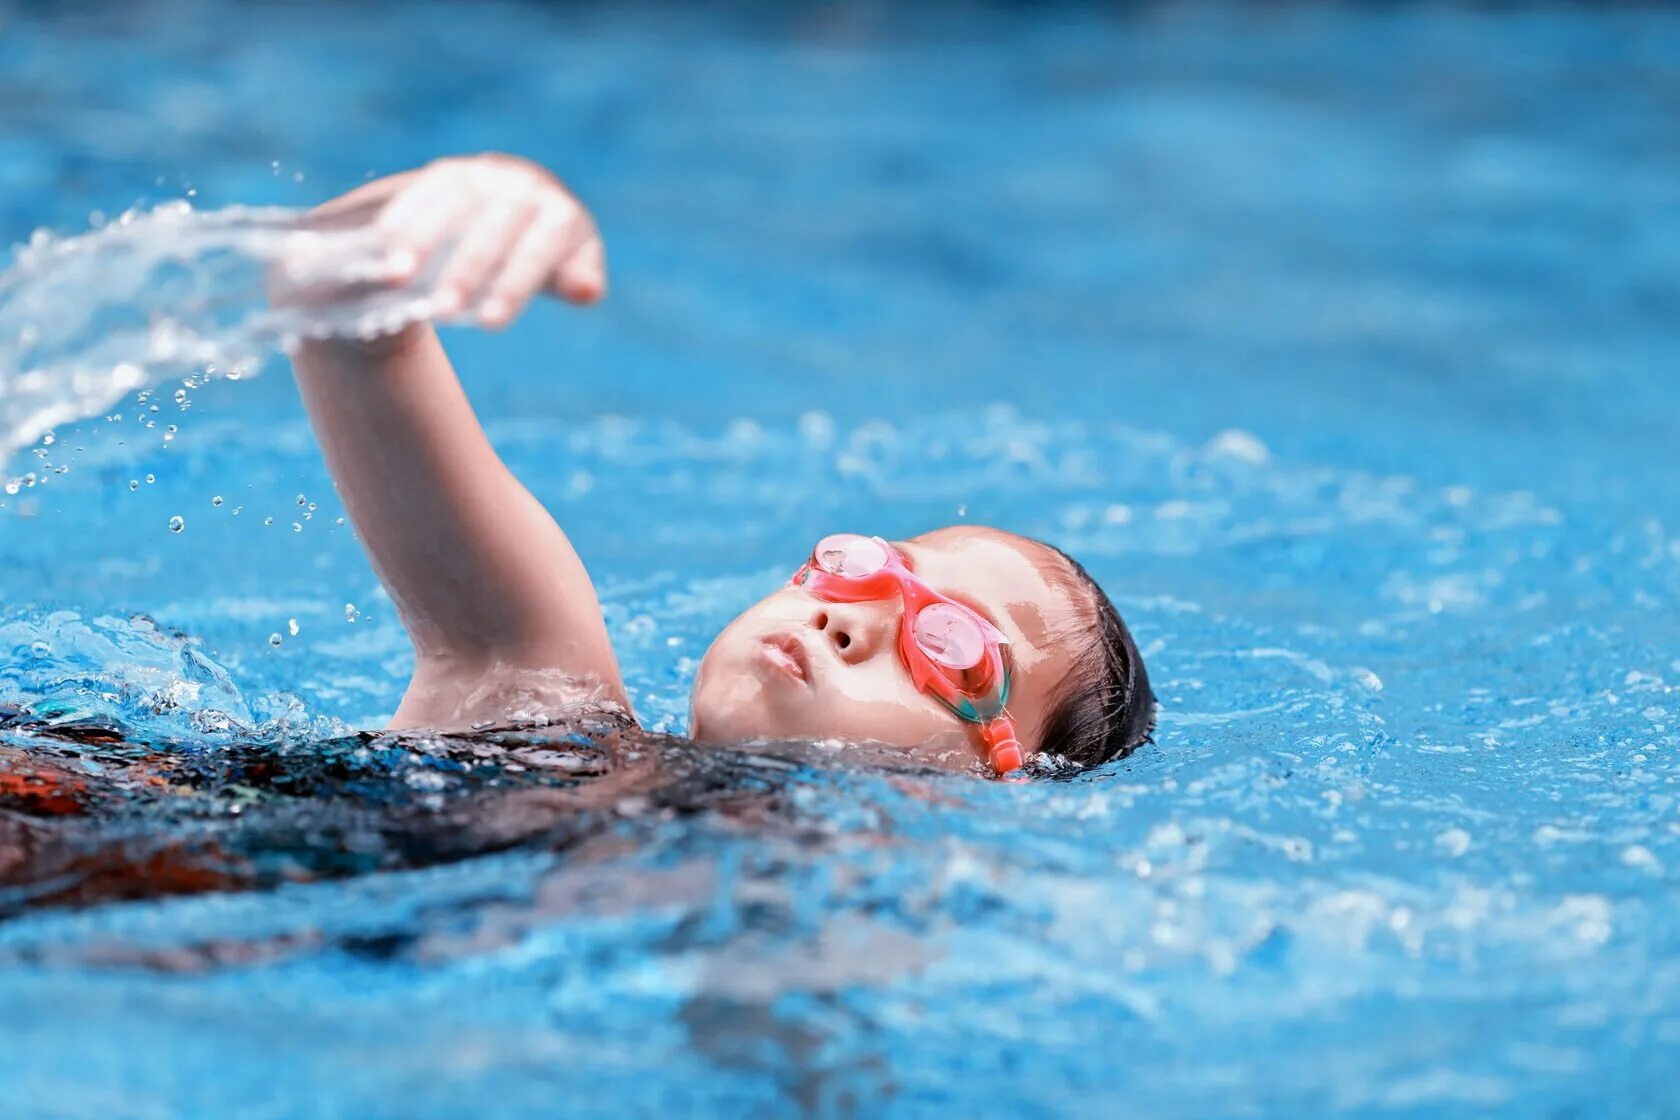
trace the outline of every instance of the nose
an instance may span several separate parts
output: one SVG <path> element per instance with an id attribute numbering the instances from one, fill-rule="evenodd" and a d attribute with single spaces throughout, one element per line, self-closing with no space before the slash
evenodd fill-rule
<path id="1" fill-rule="evenodd" d="M 820 603 L 812 614 L 807 625 L 823 635 L 844 663 L 853 665 L 863 663 L 886 647 L 898 615 L 892 604 L 883 601 L 862 603 Z"/>

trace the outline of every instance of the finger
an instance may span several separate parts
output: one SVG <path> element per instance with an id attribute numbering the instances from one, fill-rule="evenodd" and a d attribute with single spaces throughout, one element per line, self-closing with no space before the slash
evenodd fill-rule
<path id="1" fill-rule="evenodd" d="M 573 303 L 586 304 L 596 302 L 604 296 L 606 289 L 606 275 L 603 242 L 591 225 L 590 234 L 580 247 L 554 272 L 552 284 L 555 289 L 562 297 Z"/>
<path id="2" fill-rule="evenodd" d="M 378 227 L 388 234 L 397 234 L 433 207 L 437 199 L 445 194 L 458 193 L 469 185 L 464 169 L 451 161 L 438 161 L 423 168 L 384 205 L 377 218 Z"/>
<path id="3" fill-rule="evenodd" d="M 475 219 L 457 244 L 438 281 L 435 296 L 440 313 L 447 315 L 469 305 L 502 266 L 529 222 L 536 205 L 536 199 L 528 194 L 494 202 Z"/>
<path id="4" fill-rule="evenodd" d="M 462 176 L 450 171 L 440 171 L 422 177 L 392 200 L 381 213 L 377 223 L 388 239 L 386 266 L 390 279 L 405 283 L 422 272 L 437 253 L 468 219 L 477 199 Z"/>
<path id="5" fill-rule="evenodd" d="M 541 204 L 536 216 L 522 233 L 499 274 L 488 286 L 479 310 L 481 320 L 489 326 L 502 326 L 516 317 L 556 268 L 556 263 L 567 260 L 594 231 L 579 208 L 568 199 Z"/>

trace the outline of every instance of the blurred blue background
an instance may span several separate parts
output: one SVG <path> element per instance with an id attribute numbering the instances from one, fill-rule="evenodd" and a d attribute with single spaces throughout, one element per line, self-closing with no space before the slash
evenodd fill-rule
<path id="1" fill-rule="evenodd" d="M 1076 782 L 1005 791 L 951 778 L 934 808 L 884 782 L 803 776 L 800 797 L 833 819 L 825 845 L 775 845 L 706 823 L 643 836 L 611 871 L 631 881 L 676 866 L 697 886 L 596 914 L 564 902 L 576 871 L 540 852 L 242 899 L 150 903 L 20 919 L 0 928 L 0 1063 L 21 1115 L 406 1116 L 650 1111 L 1216 1115 L 1672 1115 L 1680 1050 L 1680 768 L 1676 722 L 1680 395 L 1680 15 L 1644 6 L 1258 5 L 235 5 L 0 6 L 0 239 L 74 230 L 138 202 L 307 204 L 442 154 L 505 148 L 553 167 L 597 213 L 615 285 L 600 309 L 538 308 L 508 333 L 447 338 L 492 437 L 591 563 L 644 720 L 680 732 L 693 663 L 713 633 L 834 527 L 904 534 L 967 518 L 1047 537 L 1086 561 L 1138 632 L 1163 703 L 1159 744 Z M 147 611 L 229 672 L 222 710 L 299 737 L 375 723 L 394 708 L 408 667 L 404 638 L 340 515 L 282 362 L 260 377 L 194 390 L 172 443 L 128 420 L 58 433 L 63 474 L 0 507 L 0 700 L 61 699 L 130 718 L 182 677 L 181 652 L 126 621 Z M 99 946 L 299 936 L 295 952 L 179 977 L 101 966 Z M 339 930 L 507 930 L 518 933 L 377 962 L 341 951 Z"/>

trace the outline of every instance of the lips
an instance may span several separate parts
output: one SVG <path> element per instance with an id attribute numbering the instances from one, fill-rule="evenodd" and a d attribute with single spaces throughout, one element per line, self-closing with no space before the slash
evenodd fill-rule
<path id="1" fill-rule="evenodd" d="M 797 636 L 790 634 L 778 634 L 765 637 L 760 644 L 765 660 L 774 668 L 788 676 L 803 683 L 809 683 L 810 662 L 808 653 Z"/>

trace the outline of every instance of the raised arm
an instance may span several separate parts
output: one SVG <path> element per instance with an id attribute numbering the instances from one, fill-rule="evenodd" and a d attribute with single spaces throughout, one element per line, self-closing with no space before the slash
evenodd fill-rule
<path id="1" fill-rule="evenodd" d="M 372 341 L 306 341 L 292 355 L 298 384 L 340 496 L 413 642 L 417 667 L 392 726 L 460 727 L 527 716 L 586 700 L 629 706 L 595 593 L 583 564 L 561 528 L 504 465 L 486 438 L 434 330 L 423 323 Z M 599 299 L 605 287 L 602 245 L 588 214 L 555 178 L 530 163 L 501 155 L 448 160 L 367 185 L 321 208 L 325 220 L 365 208 L 390 242 L 389 272 L 394 283 L 439 268 L 434 300 L 442 317 L 471 307 L 485 326 L 503 326 L 517 316 L 532 296 L 546 291 L 583 305 Z"/>

